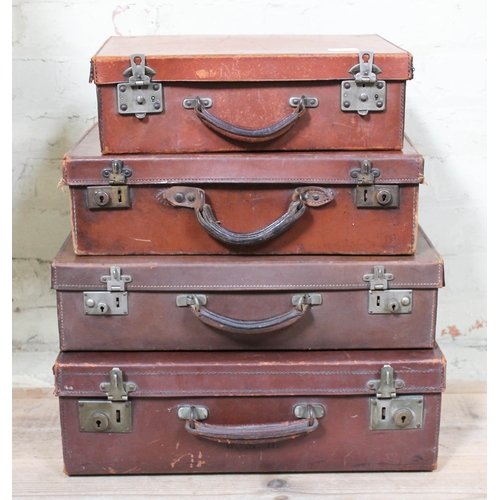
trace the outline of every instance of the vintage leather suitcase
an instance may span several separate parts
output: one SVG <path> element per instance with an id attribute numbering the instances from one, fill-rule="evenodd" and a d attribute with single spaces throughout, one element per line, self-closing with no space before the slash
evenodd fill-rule
<path id="1" fill-rule="evenodd" d="M 106 353 L 73 352 L 60 354 L 54 367 L 56 385 L 55 393 L 59 398 L 65 472 L 70 475 L 131 474 L 324 472 L 347 471 L 429 471 L 436 468 L 442 392 L 445 388 L 445 359 L 438 347 L 432 349 L 385 351 L 349 351 L 230 353 L 216 352 Z"/>
<path id="2" fill-rule="evenodd" d="M 401 149 L 403 144 L 406 81 L 413 77 L 412 55 L 377 35 L 273 35 L 213 36 L 168 36 L 110 37 L 92 58 L 90 81 L 96 84 L 101 144 L 103 154 L 270 150 Z"/>
<path id="3" fill-rule="evenodd" d="M 423 178 L 424 159 L 407 140 L 403 151 L 338 152 L 210 153 L 195 155 L 123 155 L 111 157 L 100 154 L 95 125 L 63 159 L 63 182 L 69 186 L 74 250 L 80 255 L 175 254 L 402 254 L 413 254 L 416 247 L 418 194 Z"/>
<path id="4" fill-rule="evenodd" d="M 402 257 L 308 256 L 75 256 L 68 238 L 52 264 L 52 287 L 57 292 L 61 350 L 117 351 L 144 350 L 223 350 L 352 349 L 429 348 L 434 345 L 438 289 L 443 285 L 443 261 L 425 235 L 421 232 L 416 255 Z"/>

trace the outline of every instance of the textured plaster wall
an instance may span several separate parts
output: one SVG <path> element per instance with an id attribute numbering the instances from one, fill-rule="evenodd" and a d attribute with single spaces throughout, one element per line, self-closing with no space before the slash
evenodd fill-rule
<path id="1" fill-rule="evenodd" d="M 127 3 L 102 0 L 33 1 L 13 0 L 12 201 L 13 217 L 12 252 L 13 302 L 12 325 L 14 384 L 51 384 L 50 368 L 58 349 L 55 295 L 50 289 L 50 263 L 70 230 L 68 193 L 58 188 L 62 156 L 97 119 L 95 88 L 88 80 L 90 58 L 109 36 L 176 34 L 349 34 L 376 33 L 414 54 L 415 77 L 407 86 L 406 132 L 425 158 L 426 183 L 420 189 L 420 223 L 445 260 L 446 286 L 440 293 L 436 336 L 449 361 L 448 376 L 459 379 L 484 379 L 486 375 L 486 55 L 486 0 L 424 0 L 409 2 L 390 0 L 369 1 L 266 0 L 158 1 Z"/>

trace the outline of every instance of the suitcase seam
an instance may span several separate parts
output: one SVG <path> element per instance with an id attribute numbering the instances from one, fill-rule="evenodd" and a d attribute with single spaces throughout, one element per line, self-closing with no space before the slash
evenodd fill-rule
<path id="1" fill-rule="evenodd" d="M 273 394 L 285 395 L 302 394 L 311 394 L 315 395 L 352 393 L 369 395 L 368 390 L 363 388 L 345 388 L 339 389 L 291 387 L 283 389 L 241 389 L 237 388 L 233 389 L 195 389 L 189 390 L 137 391 L 136 396 L 168 396 L 173 397 L 177 396 L 212 395 L 217 396 L 237 394 L 242 395 L 250 394 L 253 395 L 260 394 L 264 395 Z M 440 391 L 440 387 L 436 386 L 409 386 L 403 394 L 417 392 L 433 392 Z M 60 397 L 77 396 L 85 396 L 94 394 L 93 391 L 74 391 L 68 392 L 60 391 Z"/>
<path id="2" fill-rule="evenodd" d="M 200 289 L 239 289 L 253 289 L 258 288 L 267 289 L 269 288 L 284 289 L 296 287 L 297 288 L 309 288 L 313 289 L 331 287 L 329 288 L 340 287 L 356 288 L 362 291 L 364 290 L 368 291 L 368 288 L 357 288 L 363 285 L 357 284 L 295 284 L 222 284 L 208 285 L 204 284 L 160 285 L 135 285 L 127 284 L 127 290 L 150 289 L 191 289 L 195 288 Z M 58 284 L 56 281 L 55 286 L 62 288 L 102 288 L 102 284 Z M 417 287 L 421 286 L 432 287 L 438 287 L 439 283 L 434 282 L 422 283 L 395 283 L 398 287 L 402 286 Z M 396 288 L 391 289 L 396 290 Z"/>
<path id="3" fill-rule="evenodd" d="M 180 177 L 174 178 L 137 178 L 127 181 L 127 185 L 142 185 L 154 182 L 166 184 L 181 183 L 189 182 L 190 183 L 210 183 L 214 182 L 231 184 L 236 181 L 239 183 L 250 183 L 256 179 L 252 178 L 224 178 L 208 177 L 202 178 Z M 355 185 L 351 180 L 343 178 L 301 178 L 295 177 L 293 178 L 260 178 L 253 184 L 288 182 L 294 184 L 316 182 L 329 185 L 333 183 L 347 185 Z M 396 184 L 406 182 L 414 184 L 421 184 L 423 179 L 420 175 L 416 178 L 393 178 L 383 179 L 384 183 L 392 182 Z M 72 180 L 70 185 L 95 185 L 102 184 L 102 182 L 93 178 L 79 180 Z"/>
<path id="4" fill-rule="evenodd" d="M 403 145 L 404 143 L 404 127 L 405 107 L 405 96 L 406 84 L 401 82 L 400 87 L 400 144 Z"/>
<path id="5" fill-rule="evenodd" d="M 432 343 L 433 340 L 435 340 L 436 319 L 437 299 L 437 290 L 433 290 L 433 302 L 431 316 L 429 340 Z"/>
<path id="6" fill-rule="evenodd" d="M 74 244 L 76 250 L 78 247 L 78 227 L 76 209 L 76 204 L 75 191 L 71 189 L 72 201 L 72 213 L 73 217 L 74 239 Z M 56 279 L 57 281 L 57 276 Z"/>
<path id="7" fill-rule="evenodd" d="M 58 301 L 59 322 L 59 326 L 60 342 L 61 350 L 65 350 L 65 343 L 64 324 L 64 315 L 63 311 L 64 309 L 62 306 L 62 299 L 61 297 Z"/>

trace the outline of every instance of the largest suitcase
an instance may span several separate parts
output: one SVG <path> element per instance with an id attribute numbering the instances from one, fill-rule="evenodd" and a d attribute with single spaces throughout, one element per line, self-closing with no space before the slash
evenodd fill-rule
<path id="1" fill-rule="evenodd" d="M 64 157 L 63 180 L 69 186 L 74 250 L 81 255 L 172 254 L 412 254 L 416 249 L 418 195 L 424 167 L 423 158 L 407 140 L 403 151 L 337 152 L 214 153 L 201 155 L 120 155 L 113 157 L 100 154 L 95 125 Z"/>
<path id="2" fill-rule="evenodd" d="M 55 364 L 56 394 L 59 398 L 65 471 L 70 475 L 101 474 L 146 474 L 278 472 L 389 471 L 428 471 L 436 468 L 442 392 L 445 386 L 445 360 L 439 348 L 432 349 L 393 351 L 349 351 L 238 353 L 61 353 Z"/>
<path id="3" fill-rule="evenodd" d="M 413 76 L 412 55 L 377 35 L 346 35 L 216 36 L 197 36 L 110 37 L 92 58 L 91 80 L 96 83 L 101 144 L 103 154 L 270 150 L 371 149 L 401 149 L 403 145 L 406 82 Z"/>
<path id="4" fill-rule="evenodd" d="M 52 268 L 52 286 L 57 292 L 60 344 L 62 350 L 125 350 L 239 350 L 431 348 L 434 344 L 438 289 L 444 284 L 443 261 L 426 237 L 421 232 L 416 255 L 403 257 L 315 256 L 76 256 L 68 239 L 54 260 Z"/>

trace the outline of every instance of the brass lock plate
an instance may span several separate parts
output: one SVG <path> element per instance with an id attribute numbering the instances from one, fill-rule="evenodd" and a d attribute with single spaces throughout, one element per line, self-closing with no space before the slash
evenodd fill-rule
<path id="1" fill-rule="evenodd" d="M 356 187 L 355 195 L 356 197 L 356 208 L 395 208 L 399 206 L 399 186 L 395 185 L 360 185 Z"/>
<path id="2" fill-rule="evenodd" d="M 369 290 L 369 301 L 368 310 L 369 314 L 407 314 L 412 312 L 412 290 Z"/>
<path id="3" fill-rule="evenodd" d="M 125 185 L 109 185 L 107 186 L 97 186 L 87 187 L 87 204 L 90 209 L 126 208 L 130 207 L 129 187 Z"/>
<path id="4" fill-rule="evenodd" d="M 117 402 L 105 400 L 86 400 L 84 401 L 78 401 L 78 419 L 80 432 L 127 433 L 132 433 L 132 405 L 131 401 L 121 402 Z"/>
<path id="5" fill-rule="evenodd" d="M 133 114 L 138 115 L 138 118 L 144 118 L 146 114 L 154 114 L 163 112 L 162 84 L 155 82 L 148 85 L 136 86 L 126 83 L 121 83 L 117 85 L 117 104 L 119 114 L 126 115 Z"/>
<path id="6" fill-rule="evenodd" d="M 375 83 L 358 84 L 355 80 L 346 80 L 342 81 L 341 94 L 341 110 L 345 112 L 356 111 L 363 115 L 372 112 L 384 111 L 386 108 L 386 86 L 385 82 L 380 80 Z"/>
<path id="7" fill-rule="evenodd" d="M 99 291 L 92 292 L 83 292 L 84 310 L 85 314 L 90 315 L 128 315 L 128 292 L 124 291 L 113 292 Z"/>
<path id="8" fill-rule="evenodd" d="M 422 428 L 423 422 L 423 411 L 424 407 L 423 396 L 398 396 L 391 399 L 370 398 L 370 430 L 399 430 L 418 429 Z"/>

